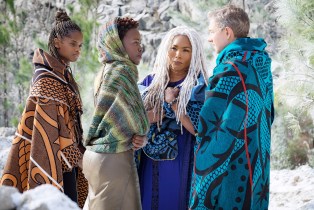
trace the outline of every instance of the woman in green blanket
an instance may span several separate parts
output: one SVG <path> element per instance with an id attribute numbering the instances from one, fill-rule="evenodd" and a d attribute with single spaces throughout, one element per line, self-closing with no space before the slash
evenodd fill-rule
<path id="1" fill-rule="evenodd" d="M 149 128 L 149 124 L 146 112 L 137 86 L 138 76 L 138 71 L 136 66 L 140 62 L 142 54 L 141 37 L 138 28 L 138 22 L 130 18 L 116 18 L 108 22 L 100 29 L 98 44 L 98 48 L 100 53 L 100 59 L 104 66 L 98 78 L 95 82 L 95 111 L 85 144 L 87 149 L 83 159 L 83 171 L 89 183 L 89 194 L 84 209 L 100 210 L 107 209 L 129 209 L 136 210 L 141 209 L 139 186 L 133 151 L 146 145 L 146 135 Z"/>

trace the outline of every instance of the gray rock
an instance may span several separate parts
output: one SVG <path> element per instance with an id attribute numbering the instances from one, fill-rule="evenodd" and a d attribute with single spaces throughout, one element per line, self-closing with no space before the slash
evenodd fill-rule
<path id="1" fill-rule="evenodd" d="M 314 200 L 312 200 L 310 201 L 304 205 L 297 209 L 298 210 L 313 210 L 314 208 Z"/>
<path id="2" fill-rule="evenodd" d="M 151 25 L 152 23 L 150 14 L 146 13 L 147 14 L 142 14 L 135 19 L 138 19 L 139 23 L 139 29 L 142 30 L 148 30 L 148 25 Z"/>
<path id="3" fill-rule="evenodd" d="M 13 136 L 15 134 L 16 128 L 6 127 L 0 127 L 0 136 L 5 137 Z"/>
<path id="4" fill-rule="evenodd" d="M 0 201 L 1 205 L 0 206 L 0 210 L 8 210 L 12 209 L 12 210 L 17 208 L 21 201 L 21 194 L 17 189 L 17 188 L 6 186 L 1 186 L 0 189 Z"/>
<path id="5" fill-rule="evenodd" d="M 51 185 L 46 184 L 37 187 L 34 189 L 27 191 L 22 194 L 21 201 L 21 205 L 17 207 L 17 210 L 80 210 L 76 203 L 71 200 L 64 194 L 55 187 Z"/>
<path id="6" fill-rule="evenodd" d="M 170 1 L 168 0 L 167 0 L 162 3 L 161 4 L 158 10 L 157 10 L 159 14 L 161 14 L 167 10 L 168 10 L 168 9 L 170 5 Z"/>
<path id="7" fill-rule="evenodd" d="M 170 15 L 169 16 L 167 12 L 163 12 L 162 14 L 161 12 L 160 18 L 161 20 L 166 22 L 170 20 L 172 17 Z"/>

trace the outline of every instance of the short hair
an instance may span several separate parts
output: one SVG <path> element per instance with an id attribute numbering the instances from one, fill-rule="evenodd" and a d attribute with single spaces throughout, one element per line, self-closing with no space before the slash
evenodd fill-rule
<path id="1" fill-rule="evenodd" d="M 134 28 L 138 28 L 139 24 L 138 21 L 135 20 L 131 18 L 127 17 L 120 17 L 118 18 L 117 19 L 117 25 L 119 37 L 121 41 L 122 41 L 124 37 L 129 30 Z"/>
<path id="2" fill-rule="evenodd" d="M 208 19 L 216 21 L 218 27 L 222 28 L 226 27 L 230 27 L 233 31 L 236 38 L 240 38 L 247 37 L 250 27 L 250 23 L 248 15 L 242 8 L 237 7 L 233 5 L 227 5 L 227 6 L 209 13 L 208 15 Z"/>
<path id="3" fill-rule="evenodd" d="M 75 23 L 73 22 L 64 10 L 60 9 L 56 12 L 55 18 L 55 22 L 51 32 L 49 36 L 48 48 L 51 55 L 61 62 L 60 56 L 55 46 L 54 41 L 55 38 L 59 38 L 61 39 L 69 36 L 71 32 L 77 31 L 81 32 L 81 28 Z"/>

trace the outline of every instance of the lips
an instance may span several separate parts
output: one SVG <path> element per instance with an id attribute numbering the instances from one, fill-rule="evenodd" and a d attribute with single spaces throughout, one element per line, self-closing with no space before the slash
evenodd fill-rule
<path id="1" fill-rule="evenodd" d="M 73 54 L 74 57 L 79 57 L 80 54 Z"/>
<path id="2" fill-rule="evenodd" d="M 178 61 L 173 61 L 173 64 L 176 65 L 181 65 L 183 63 Z"/>

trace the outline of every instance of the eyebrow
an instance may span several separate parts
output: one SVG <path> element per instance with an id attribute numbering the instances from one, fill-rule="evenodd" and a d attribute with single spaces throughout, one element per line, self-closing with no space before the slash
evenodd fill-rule
<path id="1" fill-rule="evenodd" d="M 181 48 L 186 48 L 191 49 L 191 47 L 183 47 Z M 179 47 L 176 45 L 171 45 L 174 47 Z"/>
<path id="2" fill-rule="evenodd" d="M 78 42 L 75 40 L 70 38 L 70 41 L 73 42 Z"/>
<path id="3" fill-rule="evenodd" d="M 71 38 L 67 37 L 69 40 L 70 38 L 70 42 L 78 43 L 79 45 L 83 45 L 83 42 L 79 43 L 79 42 Z"/>

